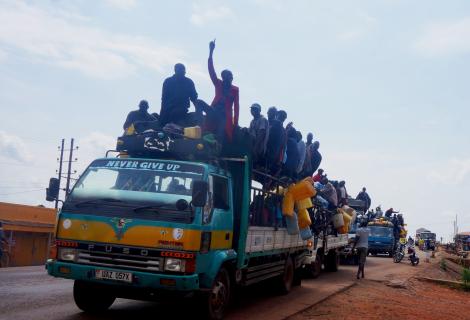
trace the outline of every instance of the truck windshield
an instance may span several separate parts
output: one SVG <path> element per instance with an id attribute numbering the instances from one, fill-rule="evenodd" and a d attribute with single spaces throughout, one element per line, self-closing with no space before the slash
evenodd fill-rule
<path id="1" fill-rule="evenodd" d="M 436 236 L 434 233 L 422 233 L 420 237 L 422 238 L 420 239 L 427 240 L 435 240 Z"/>
<path id="2" fill-rule="evenodd" d="M 83 174 L 74 187 L 64 206 L 65 208 L 87 206 L 87 210 L 97 206 L 103 207 L 110 206 L 125 208 L 134 214 L 133 210 L 144 207 L 155 213 L 167 209 L 176 209 L 177 200 L 183 199 L 189 203 L 191 199 L 193 181 L 202 179 L 204 170 L 202 166 L 194 164 L 184 164 L 175 162 L 163 161 L 117 159 L 109 160 L 95 160 Z"/>
<path id="3" fill-rule="evenodd" d="M 370 235 L 368 236 L 375 237 L 393 237 L 393 232 L 392 228 L 384 227 L 371 226 L 370 228 L 369 226 L 370 231 Z"/>

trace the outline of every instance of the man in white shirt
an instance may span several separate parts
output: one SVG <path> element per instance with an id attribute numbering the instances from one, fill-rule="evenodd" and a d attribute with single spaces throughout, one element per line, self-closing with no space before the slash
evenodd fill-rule
<path id="1" fill-rule="evenodd" d="M 353 252 L 356 247 L 358 252 L 359 258 L 359 264 L 357 274 L 357 279 L 360 279 L 360 274 L 364 279 L 364 270 L 367 254 L 368 256 L 368 244 L 369 230 L 367 227 L 367 220 L 363 220 L 360 225 L 356 232 L 355 242 L 352 249 Z"/>

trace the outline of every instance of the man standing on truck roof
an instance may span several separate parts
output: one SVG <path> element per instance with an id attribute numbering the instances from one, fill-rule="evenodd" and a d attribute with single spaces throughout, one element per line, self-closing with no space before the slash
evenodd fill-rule
<path id="1" fill-rule="evenodd" d="M 297 146 L 299 154 L 299 164 L 297 170 L 297 174 L 301 174 L 302 173 L 306 157 L 306 144 L 303 140 L 303 137 L 301 132 L 299 131 L 297 131 Z M 311 176 L 310 174 L 309 177 Z"/>
<path id="2" fill-rule="evenodd" d="M 303 168 L 303 176 L 312 176 L 319 167 L 322 160 L 322 157 L 319 151 L 320 143 L 317 141 L 313 142 L 313 134 L 309 133 L 307 136 L 306 151 L 305 160 Z"/>
<path id="3" fill-rule="evenodd" d="M 184 125 L 187 118 L 191 100 L 194 104 L 198 96 L 194 83 L 190 78 L 186 77 L 186 70 L 184 65 L 178 62 L 174 67 L 174 75 L 165 79 L 162 89 L 161 107 L 160 116 L 160 125 L 163 126 L 168 123 L 175 123 Z"/>
<path id="4" fill-rule="evenodd" d="M 365 205 L 364 210 L 364 212 L 367 212 L 370 207 L 371 203 L 371 199 L 366 191 L 366 189 L 367 188 L 363 187 L 361 192 L 357 195 L 356 199 L 364 201 Z"/>
<path id="5" fill-rule="evenodd" d="M 267 145 L 266 156 L 267 160 L 268 168 L 271 174 L 276 175 L 279 170 L 281 161 L 280 159 L 282 135 L 283 130 L 284 130 L 280 121 L 276 119 L 277 111 L 276 107 L 270 107 L 267 112 L 269 127 L 269 133 Z"/>
<path id="6" fill-rule="evenodd" d="M 269 134 L 269 125 L 268 121 L 261 113 L 261 107 L 258 103 L 254 103 L 251 107 L 251 112 L 253 119 L 250 124 L 249 131 L 250 135 L 253 140 L 253 152 L 255 160 L 254 159 L 255 163 L 262 164 L 265 155 Z"/>
<path id="7" fill-rule="evenodd" d="M 155 121 L 156 119 L 155 117 L 148 113 L 149 105 L 147 101 L 145 100 L 141 100 L 139 104 L 139 110 L 131 111 L 128 115 L 124 124 L 123 127 L 124 130 L 127 130 L 130 126 L 139 121 Z"/>
<path id="8" fill-rule="evenodd" d="M 210 42 L 209 47 L 210 51 L 208 61 L 208 66 L 209 74 L 215 88 L 215 96 L 211 105 L 215 112 L 213 121 L 218 121 L 211 124 L 215 127 L 218 138 L 223 140 L 226 136 L 230 142 L 232 141 L 233 131 L 236 126 L 238 126 L 239 114 L 239 88 L 233 85 L 232 86 L 233 76 L 232 71 L 224 70 L 221 73 L 222 81 L 217 76 L 214 68 L 213 59 L 213 54 L 215 47 L 215 40 Z"/>
<path id="9" fill-rule="evenodd" d="M 367 227 L 367 220 L 363 219 L 361 222 L 360 227 L 357 229 L 355 241 L 351 252 L 353 252 L 355 248 L 357 248 L 359 259 L 359 264 L 357 274 L 357 279 L 360 279 L 360 275 L 364 279 L 364 270 L 366 259 L 368 252 L 368 244 L 369 230 Z"/>

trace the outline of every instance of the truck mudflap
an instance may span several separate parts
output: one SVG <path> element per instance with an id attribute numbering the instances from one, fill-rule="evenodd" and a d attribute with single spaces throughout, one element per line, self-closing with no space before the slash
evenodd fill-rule
<path id="1" fill-rule="evenodd" d="M 150 288 L 158 290 L 181 291 L 196 291 L 200 290 L 200 283 L 198 274 L 185 275 L 169 274 L 161 274 L 128 270 L 115 269 L 106 267 L 94 266 L 63 262 L 52 260 L 46 262 L 46 268 L 49 275 L 56 277 L 78 280 L 88 281 L 110 285 L 123 286 L 142 288 Z M 101 278 L 96 275 L 103 273 L 103 271 L 118 273 L 128 277 L 124 277 L 120 280 L 110 280 Z M 129 272 L 132 275 L 128 276 Z"/>

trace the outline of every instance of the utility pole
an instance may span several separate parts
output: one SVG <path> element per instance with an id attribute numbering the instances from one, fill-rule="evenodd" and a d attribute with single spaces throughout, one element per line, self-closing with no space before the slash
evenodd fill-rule
<path id="1" fill-rule="evenodd" d="M 59 186 L 59 190 L 60 188 L 61 181 L 62 175 L 62 166 L 63 162 L 64 146 L 65 139 L 62 139 L 60 149 L 60 155 L 59 166 L 58 174 Z M 55 209 L 59 208 L 58 207 L 59 199 L 56 199 L 55 202 Z"/>
<path id="2" fill-rule="evenodd" d="M 59 185 L 59 189 L 64 191 L 66 197 L 70 191 L 70 181 L 75 179 L 71 177 L 76 171 L 72 171 L 72 163 L 77 161 L 79 159 L 73 157 L 73 152 L 77 150 L 78 146 L 74 148 L 74 140 L 73 137 L 70 141 L 70 148 L 65 150 L 65 139 L 62 139 L 61 144 L 59 148 L 60 152 L 60 158 L 56 158 L 59 163 L 59 170 L 55 170 L 58 174 Z M 62 178 L 66 179 L 66 186 L 64 189 L 60 189 L 61 185 Z M 64 159 L 64 152 L 68 150 L 69 154 L 68 161 Z M 65 176 L 63 175 L 64 167 L 65 162 L 67 165 L 67 172 Z M 59 200 L 58 198 L 55 202 L 55 207 L 57 210 Z"/>
<path id="3" fill-rule="evenodd" d="M 70 180 L 74 178 L 71 178 L 72 173 L 73 174 L 77 172 L 76 171 L 72 172 L 72 162 L 75 162 L 79 159 L 75 158 L 73 161 L 73 152 L 74 150 L 78 150 L 78 146 L 74 148 L 74 138 L 72 138 L 70 142 L 69 157 L 68 163 L 68 167 L 66 181 L 66 189 L 65 187 L 66 197 L 70 192 Z"/>

